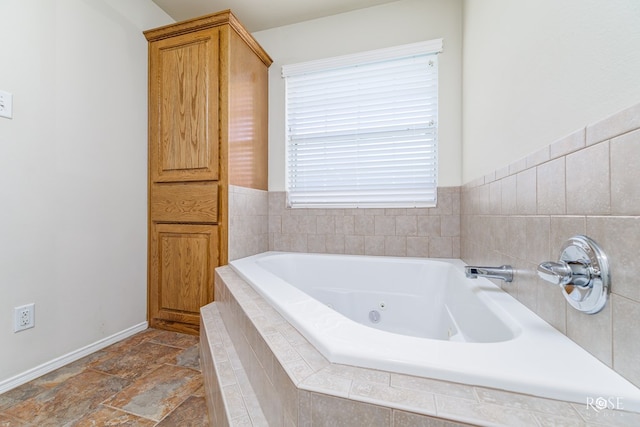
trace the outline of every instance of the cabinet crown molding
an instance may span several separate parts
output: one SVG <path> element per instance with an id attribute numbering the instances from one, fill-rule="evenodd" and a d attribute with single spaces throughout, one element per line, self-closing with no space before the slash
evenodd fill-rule
<path id="1" fill-rule="evenodd" d="M 244 27 L 234 14 L 229 10 L 225 10 L 219 12 L 164 26 L 144 31 L 143 33 L 149 42 L 155 41 L 199 30 L 225 25 L 229 25 L 247 44 L 251 48 L 267 67 L 271 65 L 273 60 L 253 37 Z"/>

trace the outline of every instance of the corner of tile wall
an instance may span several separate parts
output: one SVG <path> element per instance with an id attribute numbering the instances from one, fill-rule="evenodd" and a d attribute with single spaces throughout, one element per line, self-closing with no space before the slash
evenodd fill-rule
<path id="1" fill-rule="evenodd" d="M 640 269 L 640 187 L 640 103 L 579 130 L 522 159 L 466 184 L 461 187 L 461 258 L 467 263 L 492 265 L 511 264 L 516 271 L 515 280 L 511 284 L 498 283 L 508 292 L 553 326 L 633 383 L 640 387 L 640 365 L 634 362 L 640 355 L 640 328 L 628 326 L 640 324 L 640 289 L 637 285 L 634 273 Z M 557 259 L 563 241 L 576 234 L 586 234 L 598 242 L 609 257 L 612 271 L 611 297 L 603 311 L 595 315 L 585 315 L 568 306 L 559 289 L 537 278 L 535 270 L 539 262 Z"/>
<path id="2" fill-rule="evenodd" d="M 449 258 L 460 258 L 460 187 L 439 187 L 437 208 L 372 209 L 313 209 L 297 208 L 293 209 L 286 207 L 286 196 L 284 192 L 269 192 L 269 249 L 279 251 L 365 255 L 430 257 Z"/>
<path id="3" fill-rule="evenodd" d="M 229 239 L 228 244 L 229 260 L 233 260 L 267 251 L 269 246 L 268 235 L 269 195 L 267 191 L 229 185 Z"/>

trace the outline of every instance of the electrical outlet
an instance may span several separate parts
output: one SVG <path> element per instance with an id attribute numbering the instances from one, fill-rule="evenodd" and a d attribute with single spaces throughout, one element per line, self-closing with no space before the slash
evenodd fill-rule
<path id="1" fill-rule="evenodd" d="M 35 327 L 35 303 L 28 304 L 14 308 L 14 332 L 18 332 L 27 329 Z"/>
<path id="2" fill-rule="evenodd" d="M 0 117 L 12 118 L 12 94 L 4 91 L 0 91 Z"/>

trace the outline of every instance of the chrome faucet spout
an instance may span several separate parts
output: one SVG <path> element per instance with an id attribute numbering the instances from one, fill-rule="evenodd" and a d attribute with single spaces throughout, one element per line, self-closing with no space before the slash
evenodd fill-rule
<path id="1" fill-rule="evenodd" d="M 504 280 L 502 281 L 509 282 L 513 282 L 513 268 L 509 265 L 504 265 L 497 267 L 475 266 L 465 266 L 465 273 L 466 277 L 474 279 L 478 277 L 483 277 Z"/>

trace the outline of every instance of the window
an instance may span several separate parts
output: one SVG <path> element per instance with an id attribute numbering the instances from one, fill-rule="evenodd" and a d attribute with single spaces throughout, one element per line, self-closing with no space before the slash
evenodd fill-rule
<path id="1" fill-rule="evenodd" d="M 283 66 L 283 76 L 286 81 L 287 159 L 287 191 L 289 207 L 426 207 L 435 206 L 437 181 L 438 54 L 442 49 L 442 39 L 323 60 Z"/>

